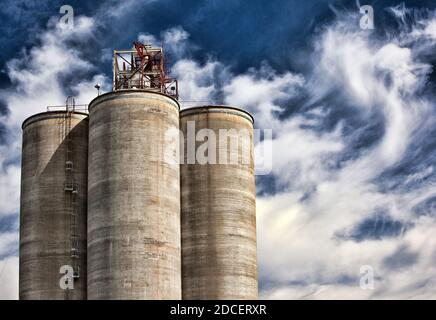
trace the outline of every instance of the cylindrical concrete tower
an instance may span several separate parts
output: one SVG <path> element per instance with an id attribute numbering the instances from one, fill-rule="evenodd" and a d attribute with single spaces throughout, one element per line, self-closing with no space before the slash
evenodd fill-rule
<path id="1" fill-rule="evenodd" d="M 184 155 L 181 167 L 181 197 L 182 245 L 182 281 L 183 299 L 258 299 L 256 239 L 255 186 L 253 156 L 253 119 L 247 112 L 233 107 L 213 106 L 206 106 L 182 110 L 180 116 L 180 126 L 183 133 L 184 145 L 182 149 Z"/>
<path id="2" fill-rule="evenodd" d="M 19 284 L 19 299 L 86 299 L 86 253 L 87 247 L 86 242 L 87 182 L 88 118 L 87 114 L 56 111 L 36 114 L 23 122 L 23 136 L 21 190 Z"/>
<path id="3" fill-rule="evenodd" d="M 167 138 L 178 134 L 179 122 L 179 105 L 176 100 L 164 94 L 142 90 L 122 90 L 104 94 L 94 99 L 89 106 L 90 113 L 88 202 L 88 299 L 181 299 L 180 200 L 180 170 L 175 158 L 178 142 L 174 139 L 170 141 Z"/>

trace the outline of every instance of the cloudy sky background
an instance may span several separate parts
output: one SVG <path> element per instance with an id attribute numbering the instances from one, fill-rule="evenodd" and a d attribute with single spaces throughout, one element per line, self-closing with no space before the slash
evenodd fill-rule
<path id="1" fill-rule="evenodd" d="M 351 1 L 241 1 L 192 1 L 170 0 L 71 2 L 75 12 L 74 29 L 65 31 L 58 26 L 60 1 L 10 1 L 0 7 L 1 34 L 0 69 L 0 299 L 16 299 L 18 295 L 18 227 L 20 172 L 21 124 L 26 117 L 46 109 L 46 105 L 63 105 L 67 95 L 75 94 L 77 103 L 88 103 L 96 94 L 94 84 L 100 81 L 105 92 L 111 89 L 111 50 L 131 47 L 132 40 L 162 43 L 170 54 L 172 75 L 179 79 L 182 107 L 208 103 L 229 104 L 247 109 L 254 115 L 257 129 L 273 129 L 272 153 L 273 165 L 270 175 L 257 177 L 257 202 L 260 293 L 262 298 L 281 299 L 363 299 L 436 298 L 436 100 L 433 68 L 436 62 L 436 4 L 432 1 L 369 1 L 362 3 Z M 359 4 L 373 4 L 376 30 L 360 30 Z M 375 279 L 373 291 L 360 289 L 361 266 L 372 266 Z"/>

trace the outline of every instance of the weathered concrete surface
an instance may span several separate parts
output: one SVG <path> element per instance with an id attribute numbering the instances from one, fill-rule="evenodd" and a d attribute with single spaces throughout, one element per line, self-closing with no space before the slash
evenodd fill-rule
<path id="1" fill-rule="evenodd" d="M 32 117 L 26 120 L 23 125 L 22 169 L 21 185 L 19 286 L 19 299 L 86 299 L 86 223 L 88 124 L 87 114 L 74 114 L 71 120 L 71 131 L 66 133 L 66 112 L 46 112 Z M 66 180 L 65 162 L 66 158 L 66 134 L 70 135 L 72 147 L 74 151 L 73 158 L 74 168 L 73 175 L 78 188 L 77 201 L 77 230 L 79 254 L 77 261 L 80 272 L 80 277 L 74 281 L 74 290 L 61 290 L 59 283 L 61 276 L 60 267 L 64 265 L 72 265 L 71 250 L 71 215 L 70 194 L 64 190 L 64 184 Z"/>
<path id="2" fill-rule="evenodd" d="M 238 109 L 215 106 L 182 110 L 180 117 L 180 126 L 184 136 L 184 161 L 181 168 L 182 262 L 182 285 L 183 299 L 258 299 L 256 239 L 255 184 L 253 158 L 253 126 L 251 116 Z M 221 142 L 217 142 L 217 158 L 220 148 L 226 150 L 230 158 L 230 153 L 237 153 L 239 156 L 236 164 L 194 164 L 187 164 L 188 148 L 187 142 L 188 136 L 187 121 L 195 121 L 196 131 L 206 128 L 213 130 L 218 138 L 220 129 L 246 129 L 249 135 L 229 134 L 239 140 L 238 147 L 231 149 L 230 139 L 227 148 Z M 241 156 L 244 152 L 248 152 L 249 160 L 245 165 Z M 196 142 L 197 147 L 205 142 Z"/>
<path id="3" fill-rule="evenodd" d="M 104 94 L 93 100 L 90 105 L 89 168 L 88 193 L 88 299 L 181 299 L 180 202 L 180 173 L 178 164 L 165 162 L 165 152 L 170 148 L 175 154 L 176 144 L 172 146 L 164 143 L 166 130 L 179 130 L 179 107 L 176 101 L 162 94 L 136 90 L 127 90 Z"/>

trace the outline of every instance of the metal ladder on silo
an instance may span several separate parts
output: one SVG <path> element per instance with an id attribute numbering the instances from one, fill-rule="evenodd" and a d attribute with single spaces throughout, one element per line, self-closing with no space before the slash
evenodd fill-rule
<path id="1" fill-rule="evenodd" d="M 66 150 L 65 164 L 66 180 L 64 186 L 64 191 L 69 193 L 70 223 L 70 256 L 72 260 L 73 276 L 75 278 L 80 278 L 80 271 L 78 263 L 79 255 L 79 244 L 77 230 L 78 211 L 79 207 L 78 200 L 78 187 L 74 179 L 73 144 L 71 136 L 72 120 L 72 116 L 75 110 L 75 101 L 73 97 L 68 97 L 66 103 L 66 130 L 65 134 Z"/>

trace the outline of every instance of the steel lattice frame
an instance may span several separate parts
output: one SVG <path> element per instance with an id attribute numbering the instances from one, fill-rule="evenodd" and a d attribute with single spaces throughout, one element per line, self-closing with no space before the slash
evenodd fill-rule
<path id="1" fill-rule="evenodd" d="M 129 89 L 144 89 L 163 93 L 178 99 L 178 84 L 176 79 L 171 78 L 166 75 L 165 59 L 162 47 L 156 48 L 137 42 L 133 42 L 134 47 L 130 50 L 114 50 L 113 73 L 113 91 Z"/>

